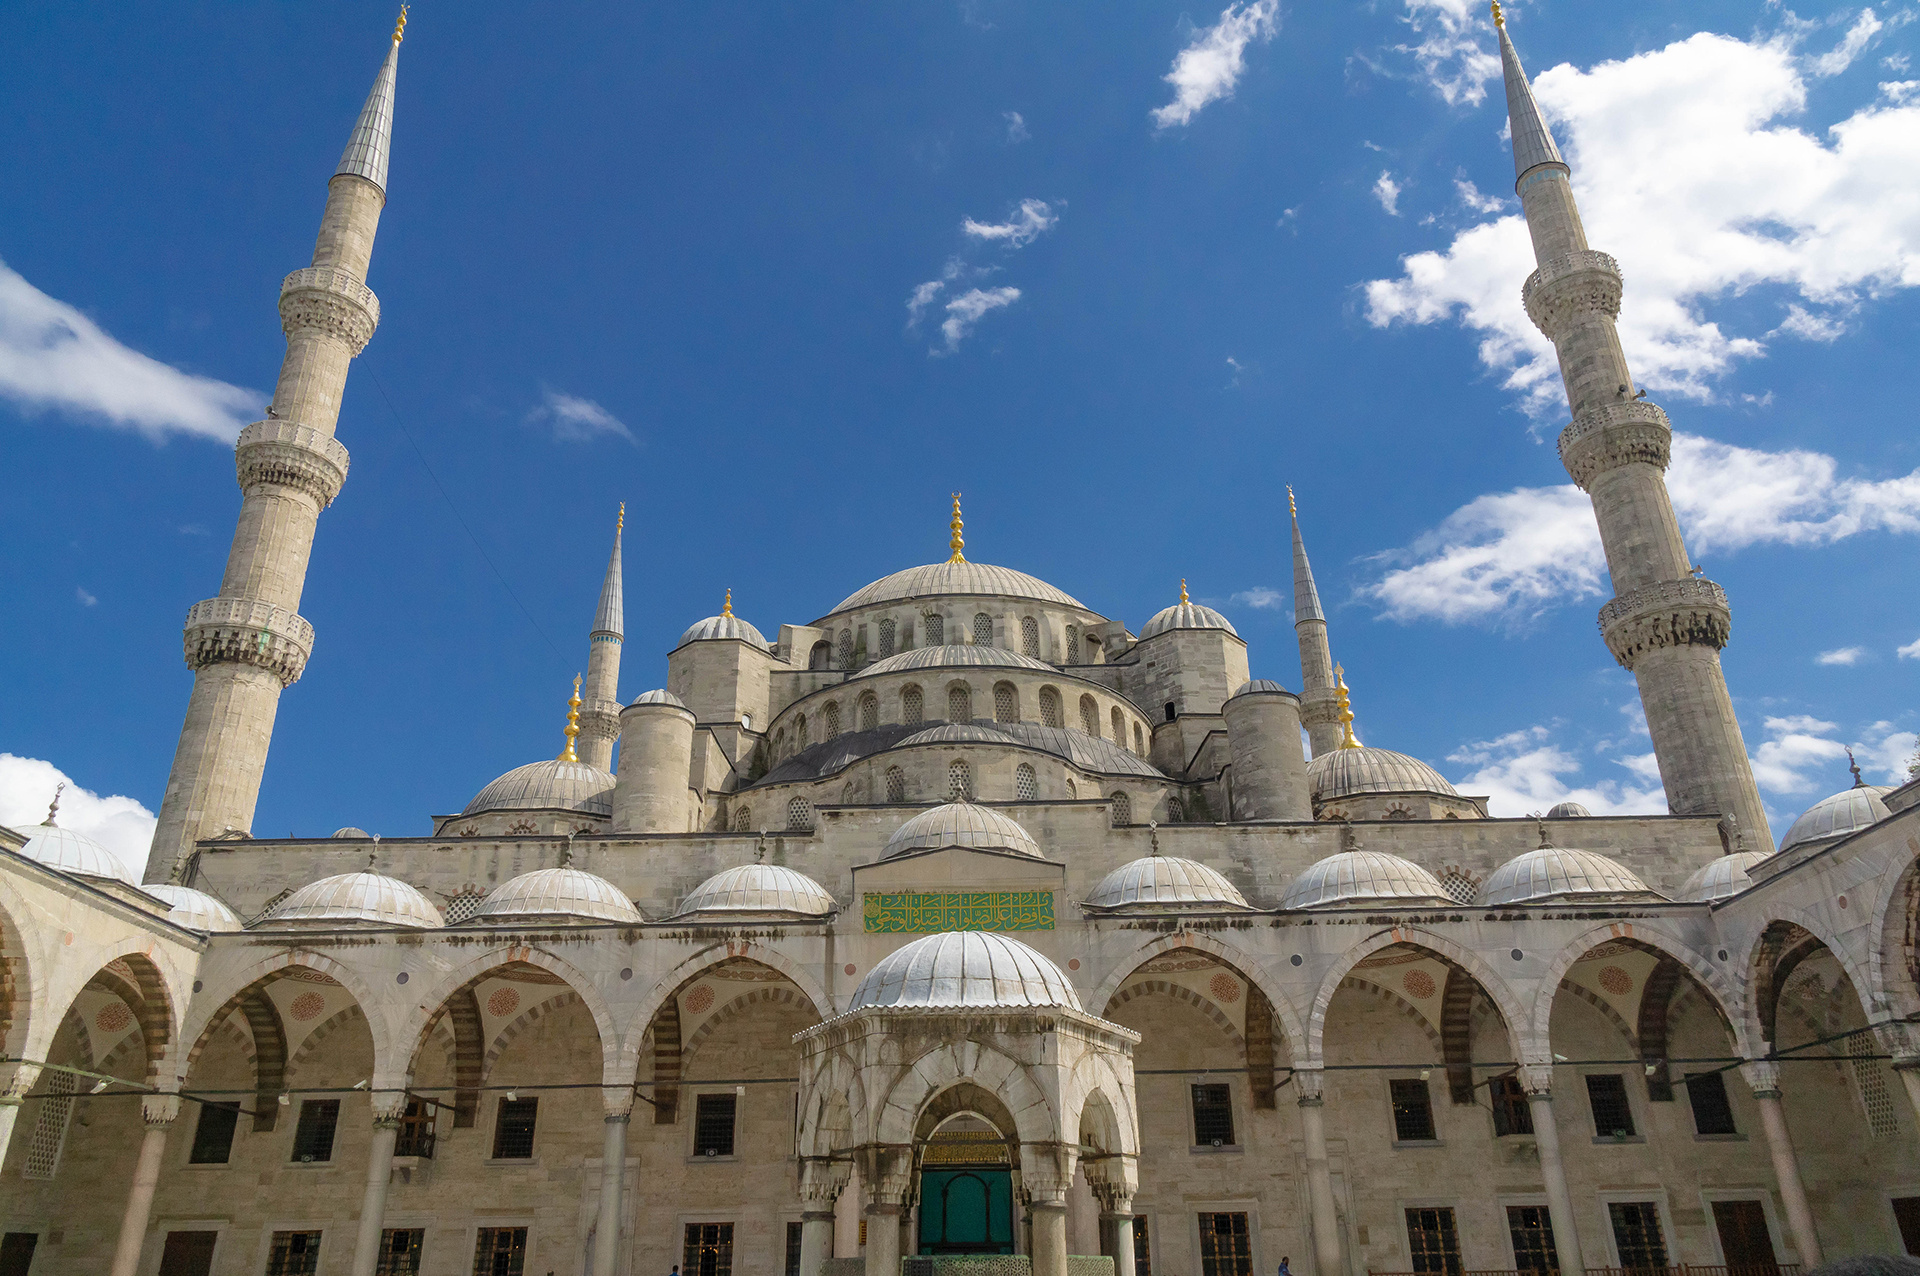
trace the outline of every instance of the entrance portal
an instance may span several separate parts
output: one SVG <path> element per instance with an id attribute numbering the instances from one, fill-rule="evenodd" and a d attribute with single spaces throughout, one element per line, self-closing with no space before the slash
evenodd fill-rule
<path id="1" fill-rule="evenodd" d="M 1014 1206 L 1010 1158 L 1006 1141 L 991 1125 L 968 1113 L 947 1121 L 922 1148 L 919 1193 L 919 1255 L 1010 1255 L 1014 1253 Z"/>

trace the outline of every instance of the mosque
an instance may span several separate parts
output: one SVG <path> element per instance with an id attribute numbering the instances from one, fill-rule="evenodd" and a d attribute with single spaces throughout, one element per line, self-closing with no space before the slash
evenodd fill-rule
<path id="1" fill-rule="evenodd" d="M 1859 785 L 1817 803 L 1773 846 L 1718 660 L 1731 628 L 1726 594 L 1691 568 L 1664 484 L 1669 420 L 1637 391 L 1615 334 L 1622 270 L 1586 242 L 1570 182 L 1503 25 L 1499 32 L 1518 183 L 1537 258 L 1524 305 L 1558 350 L 1571 411 L 1560 456 L 1593 503 L 1617 594 L 1599 613 L 1602 640 L 1639 683 L 1671 814 L 1598 818 L 1569 803 L 1533 819 L 1498 819 L 1419 759 L 1362 743 L 1299 526 L 1293 522 L 1298 683 L 1252 678 L 1248 646 L 1222 614 L 1182 598 L 1133 629 L 1026 573 L 967 559 L 957 497 L 946 560 L 896 571 L 771 637 L 725 607 L 684 630 L 657 689 L 625 695 L 619 526 L 563 732 L 417 837 L 256 838 L 249 829 L 281 693 L 300 678 L 314 634 L 297 610 L 316 524 L 349 472 L 334 430 L 348 369 L 381 317 L 366 277 L 386 189 L 400 31 L 330 182 L 313 262 L 287 276 L 278 302 L 288 350 L 268 413 L 238 438 L 239 522 L 221 591 L 186 614 L 192 693 L 143 883 L 58 818 L 0 838 L 0 1276 L 543 1273 L 835 1276 L 1223 1276 L 1403 1273 L 1792 1272 L 1844 1253 L 1920 1251 L 1920 790 Z"/>

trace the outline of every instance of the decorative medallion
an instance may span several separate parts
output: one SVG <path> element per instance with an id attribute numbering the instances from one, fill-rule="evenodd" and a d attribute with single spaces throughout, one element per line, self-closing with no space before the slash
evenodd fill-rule
<path id="1" fill-rule="evenodd" d="M 708 985 L 702 984 L 697 986 L 687 994 L 685 1005 L 689 1013 L 701 1014 L 711 1009 L 715 1001 L 714 990 Z"/>
<path id="2" fill-rule="evenodd" d="M 1211 977 L 1208 988 L 1216 1001 L 1227 1004 L 1237 1002 L 1242 994 L 1238 981 L 1231 975 L 1223 971 Z"/>
<path id="3" fill-rule="evenodd" d="M 1436 981 L 1426 970 L 1414 969 L 1406 972 L 1402 980 L 1402 987 L 1409 996 L 1417 1000 L 1424 1000 L 1433 997 L 1437 991 Z"/>
<path id="4" fill-rule="evenodd" d="M 117 1000 L 101 1008 L 95 1016 L 94 1025 L 100 1032 L 116 1034 L 123 1032 L 133 1023 L 133 1015 L 125 1004 Z"/>
<path id="5" fill-rule="evenodd" d="M 514 1013 L 520 1005 L 520 996 L 517 990 L 511 987 L 499 987 L 487 999 L 486 1008 L 489 1014 L 496 1018 L 503 1018 Z"/>
<path id="6" fill-rule="evenodd" d="M 1628 972 L 1617 966 L 1610 965 L 1603 968 L 1598 972 L 1597 981 L 1604 991 L 1616 997 L 1625 997 L 1633 990 L 1633 981 Z"/>
<path id="7" fill-rule="evenodd" d="M 321 994 L 309 991 L 298 994 L 290 1003 L 289 1010 L 294 1019 L 304 1022 L 317 1018 L 325 1009 L 325 999 Z"/>

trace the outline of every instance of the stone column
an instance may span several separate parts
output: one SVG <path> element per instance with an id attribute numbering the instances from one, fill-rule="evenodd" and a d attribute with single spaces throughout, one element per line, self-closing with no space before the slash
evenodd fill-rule
<path id="1" fill-rule="evenodd" d="M 1333 1195 L 1324 1121 L 1323 1072 L 1302 1070 L 1294 1075 L 1302 1093 L 1299 1102 L 1305 1148 L 1315 1262 L 1315 1276 L 1339 1276 L 1345 1269 L 1337 1212 Z"/>
<path id="2" fill-rule="evenodd" d="M 25 1063 L 12 1066 L 12 1073 L 0 1087 L 0 1171 L 4 1170 L 11 1137 L 26 1095 L 40 1076 L 40 1066 Z"/>
<path id="3" fill-rule="evenodd" d="M 1875 1032 L 1879 1042 L 1891 1057 L 1893 1070 L 1902 1082 L 1915 1114 L 1916 1122 L 1920 1124 L 1920 1033 L 1913 1024 L 1896 1021 L 1878 1025 Z M 0 1155 L 4 1155 L 4 1142 L 0 1142 Z"/>
<path id="4" fill-rule="evenodd" d="M 867 1183 L 865 1276 L 898 1276 L 901 1256 L 901 1218 L 912 1169 L 911 1147 L 871 1146 L 865 1152 L 865 1179 Z"/>
<path id="5" fill-rule="evenodd" d="M 800 1191 L 803 1203 L 800 1266 L 800 1276 L 820 1276 L 824 1264 L 835 1253 L 835 1206 L 850 1177 L 850 1166 L 843 1162 L 809 1158 L 801 1160 Z"/>
<path id="6" fill-rule="evenodd" d="M 607 1110 L 604 1120 L 602 1170 L 593 1256 L 592 1276 L 614 1276 L 620 1250 L 625 1161 L 633 1100 L 631 1087 L 603 1088 L 603 1100 Z"/>
<path id="7" fill-rule="evenodd" d="M 1114 1265 L 1114 1276 L 1135 1276 L 1132 1200 L 1130 1193 L 1109 1183 L 1095 1181 L 1092 1185 L 1100 1206 L 1098 1225 L 1100 1254 L 1111 1259 Z"/>
<path id="8" fill-rule="evenodd" d="M 1823 1257 L 1809 1203 L 1798 1171 L 1797 1162 L 1781 1101 L 1777 1062 L 1758 1061 L 1741 1065 L 1740 1071 L 1750 1087 L 1758 1106 L 1790 1231 L 1803 1269 L 1821 1264 Z"/>
<path id="9" fill-rule="evenodd" d="M 1575 1212 L 1566 1179 L 1551 1091 L 1552 1067 L 1550 1063 L 1523 1067 L 1521 1079 L 1526 1091 L 1536 1148 L 1548 1199 L 1549 1211 L 1561 1276 L 1584 1276 L 1585 1268 Z"/>
<path id="10" fill-rule="evenodd" d="M 351 1268 L 352 1276 L 374 1276 L 384 1227 L 385 1211 L 395 1149 L 407 1095 L 403 1090 L 376 1090 L 373 1095 L 373 1131 L 362 1203 Z"/>
<path id="11" fill-rule="evenodd" d="M 153 1094 L 142 1099 L 142 1114 L 145 1130 L 135 1166 L 133 1181 L 125 1209 L 120 1232 L 110 1269 L 110 1276 L 135 1276 L 144 1243 L 168 1132 L 179 1112 L 181 1100 L 177 1094 Z"/>
<path id="12" fill-rule="evenodd" d="M 1044 1199 L 1036 1197 L 1030 1201 L 1033 1235 L 1031 1260 L 1033 1276 L 1065 1276 L 1067 1268 L 1067 1208 L 1064 1198 Z"/>

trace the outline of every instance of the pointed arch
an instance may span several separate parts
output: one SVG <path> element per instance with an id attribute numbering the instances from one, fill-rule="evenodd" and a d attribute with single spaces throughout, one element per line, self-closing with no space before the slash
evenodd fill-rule
<path id="1" fill-rule="evenodd" d="M 456 993 L 471 990 L 489 976 L 505 968 L 520 965 L 534 967 L 554 976 L 578 994 L 594 1020 L 602 1051 L 602 1084 L 608 1087 L 631 1084 L 632 1074 L 627 1072 L 624 1084 L 619 1078 L 623 1044 L 609 1005 L 593 981 L 571 963 L 537 946 L 504 944 L 475 955 L 444 975 L 436 985 L 407 1011 L 399 1038 L 406 1043 L 405 1067 L 408 1074 L 443 1009 Z"/>
<path id="2" fill-rule="evenodd" d="M 366 1017 L 362 1008 L 357 1003 L 344 1008 L 311 1030 L 302 1041 L 287 1064 L 287 1073 L 292 1076 L 326 1039 L 341 1029 L 357 1022 L 364 1022 Z"/>
<path id="3" fill-rule="evenodd" d="M 1898 1016 L 1910 1018 L 1920 1014 L 1920 837 L 1910 836 L 1905 844 L 1910 857 L 1878 905 L 1868 936 L 1867 975 L 1872 980 L 1873 998 Z"/>
<path id="4" fill-rule="evenodd" d="M 1442 936 L 1415 926 L 1397 926 L 1373 933 L 1347 950 L 1326 974 L 1317 990 L 1307 1022 L 1306 1051 L 1307 1066 L 1318 1067 L 1324 1059 L 1323 1048 L 1325 1019 L 1332 1000 L 1343 981 L 1362 960 L 1386 948 L 1401 945 L 1423 950 L 1467 972 L 1478 984 L 1500 1014 L 1517 1058 L 1528 1058 L 1526 1033 L 1528 1021 L 1523 1002 L 1500 976 L 1476 953 Z"/>
<path id="5" fill-rule="evenodd" d="M 180 1038 L 191 1045 L 175 1062 L 175 1085 L 184 1085 L 214 1026 L 229 1014 L 253 1000 L 253 993 L 264 995 L 264 985 L 294 967 L 317 971 L 344 987 L 366 1014 L 374 1045 L 374 1078 L 383 1080 L 395 1074 L 392 1040 L 388 1019 L 377 1011 L 382 1004 L 358 971 L 324 954 L 290 947 L 235 970 L 216 984 L 210 982 L 193 1001 L 206 1009 L 193 1011 Z M 286 1056 L 285 1034 L 269 1001 L 264 1003 L 270 1014 L 257 1023 L 254 1012 L 247 1013 L 249 1028 L 265 1028 L 270 1020 L 278 1040 L 280 1066 L 284 1067 Z M 255 1049 L 262 1071 L 266 1066 L 272 1042 L 263 1043 L 256 1034 Z"/>
<path id="6" fill-rule="evenodd" d="M 1625 942 L 1659 958 L 1673 958 L 1700 987 L 1725 1022 L 1738 1054 L 1749 1056 L 1748 1035 L 1743 1029 L 1742 1000 L 1739 990 L 1704 956 L 1663 928 L 1644 919 L 1604 923 L 1592 927 L 1558 949 L 1537 989 L 1530 1026 L 1541 1048 L 1547 1047 L 1553 1002 L 1573 965 L 1592 949 L 1608 942 Z M 1625 1028 L 1629 1040 L 1636 1040 L 1632 1026 Z"/>
<path id="7" fill-rule="evenodd" d="M 29 936 L 38 937 L 37 932 L 22 927 L 18 919 L 32 915 L 10 882 L 0 877 L 0 1046 L 8 1057 L 27 1057 L 27 1039 L 41 994 L 40 983 L 42 952 L 38 945 L 29 942 Z"/>
<path id="8" fill-rule="evenodd" d="M 1113 1000 L 1122 983 L 1131 979 L 1140 966 L 1175 949 L 1190 948 L 1213 957 L 1234 968 L 1251 985 L 1259 990 L 1277 1018 L 1289 1055 L 1297 1059 L 1303 1055 L 1306 1039 L 1305 1024 L 1284 991 L 1286 987 L 1260 955 L 1233 942 L 1211 934 L 1182 929 L 1146 940 L 1114 965 L 1095 988 L 1086 1005 L 1101 1008 L 1100 1014 Z"/>
<path id="9" fill-rule="evenodd" d="M 1002 1104 L 1022 1144 L 1054 1143 L 1064 1138 L 1060 1113 L 1021 1063 L 982 1042 L 969 1040 L 939 1044 L 911 1059 L 904 1059 L 896 1082 L 879 1100 L 873 1132 L 877 1142 L 900 1145 L 913 1142 L 921 1118 L 944 1092 L 963 1086 L 976 1087 Z"/>

